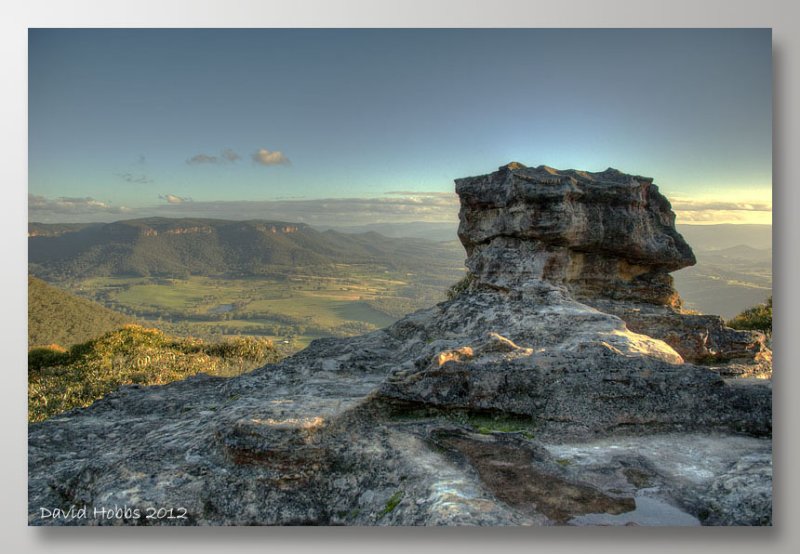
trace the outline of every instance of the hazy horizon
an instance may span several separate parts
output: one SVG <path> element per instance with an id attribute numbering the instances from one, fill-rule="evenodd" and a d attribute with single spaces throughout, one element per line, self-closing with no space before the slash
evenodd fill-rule
<path id="1" fill-rule="evenodd" d="M 455 221 L 458 209 L 452 179 L 487 173 L 508 162 L 599 171 L 611 166 L 626 172 L 651 176 L 672 203 L 680 224 L 771 223 L 771 156 L 772 110 L 771 31 L 767 29 L 97 29 L 33 29 L 29 31 L 29 221 L 46 222 L 110 221 L 148 216 L 282 219 L 320 225 Z"/>
<path id="2" fill-rule="evenodd" d="M 46 224 L 50 225 L 67 224 L 97 223 L 101 224 L 152 218 L 185 219 L 212 219 L 232 221 L 253 221 L 258 220 L 271 222 L 290 223 L 304 223 L 314 227 L 325 229 L 336 229 L 361 228 L 375 226 L 405 226 L 417 224 L 448 226 L 457 227 L 459 223 L 458 219 L 450 221 L 436 221 L 416 220 L 400 221 L 390 220 L 372 221 L 360 223 L 355 221 L 343 221 L 337 220 L 333 223 L 328 223 L 323 220 L 310 222 L 294 218 L 276 215 L 275 217 L 259 212 L 254 214 L 248 213 L 232 214 L 225 216 L 206 215 L 195 213 L 168 215 L 161 213 L 133 213 L 95 220 L 73 219 L 55 219 L 51 220 L 35 219 L 29 219 L 28 224 Z M 772 223 L 710 222 L 706 221 L 692 222 L 676 221 L 677 226 L 696 226 L 701 227 L 734 225 L 738 227 L 772 227 Z"/>

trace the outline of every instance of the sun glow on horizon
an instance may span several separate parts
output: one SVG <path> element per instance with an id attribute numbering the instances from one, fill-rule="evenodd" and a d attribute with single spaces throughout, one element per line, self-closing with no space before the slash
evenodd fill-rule
<path id="1" fill-rule="evenodd" d="M 716 224 L 772 224 L 772 197 L 771 190 L 758 188 L 747 191 L 737 191 L 733 190 L 699 196 L 692 196 L 672 195 L 668 196 L 676 216 L 676 223 L 705 225 Z"/>

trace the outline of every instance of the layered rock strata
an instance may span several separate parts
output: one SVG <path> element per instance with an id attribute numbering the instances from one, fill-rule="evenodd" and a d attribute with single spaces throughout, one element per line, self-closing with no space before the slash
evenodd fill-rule
<path id="1" fill-rule="evenodd" d="M 667 199 L 661 194 L 651 178 L 625 174 L 612 168 L 596 173 L 572 170 L 558 170 L 545 166 L 532 168 L 513 162 L 490 174 L 456 180 L 456 190 L 461 200 L 459 237 L 467 252 L 467 266 L 477 284 L 506 290 L 523 289 L 527 283 L 543 281 L 566 287 L 572 297 L 623 319 L 630 329 L 667 341 L 688 361 L 697 363 L 754 362 L 750 369 L 761 375 L 769 372 L 772 362 L 762 334 L 725 328 L 720 317 L 681 313 L 681 301 L 669 273 L 697 263 L 692 250 L 675 228 L 675 216 Z"/>
<path id="2" fill-rule="evenodd" d="M 599 173 L 571 170 L 561 171 L 545 166 L 530 168 L 518 163 L 511 163 L 490 174 L 456 180 L 456 191 L 461 200 L 459 237 L 467 252 L 467 267 L 479 282 L 503 289 L 521 288 L 529 281 L 544 281 L 564 284 L 576 299 L 601 297 L 673 305 L 678 302 L 669 272 L 695 264 L 694 253 L 674 227 L 675 216 L 668 202 L 649 178 L 624 174 L 611 168 Z"/>

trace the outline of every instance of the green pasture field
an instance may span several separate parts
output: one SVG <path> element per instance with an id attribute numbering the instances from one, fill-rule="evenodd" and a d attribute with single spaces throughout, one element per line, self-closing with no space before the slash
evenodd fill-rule
<path id="1" fill-rule="evenodd" d="M 416 290 L 410 292 L 408 276 L 382 271 L 370 272 L 361 267 L 337 266 L 338 277 L 308 275 L 300 272 L 280 278 L 222 278 L 195 276 L 184 279 L 165 279 L 149 277 L 97 277 L 70 283 L 73 292 L 96 300 L 107 306 L 162 328 L 168 332 L 207 338 L 213 336 L 257 335 L 269 338 L 280 344 L 291 344 L 292 349 L 305 347 L 312 339 L 327 336 L 345 336 L 358 334 L 390 325 L 399 316 L 385 313 L 370 302 L 379 300 L 385 304 L 395 299 L 414 303 Z M 440 287 L 430 286 L 425 289 L 426 298 L 443 299 L 448 277 L 444 277 Z"/>

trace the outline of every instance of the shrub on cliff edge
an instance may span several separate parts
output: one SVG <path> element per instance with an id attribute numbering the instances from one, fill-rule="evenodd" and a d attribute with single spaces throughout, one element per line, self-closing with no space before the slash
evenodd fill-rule
<path id="1" fill-rule="evenodd" d="M 771 294 L 766 303 L 752 307 L 744 311 L 727 322 L 728 326 L 735 329 L 746 330 L 754 330 L 763 332 L 770 336 L 772 332 L 772 297 Z"/>

